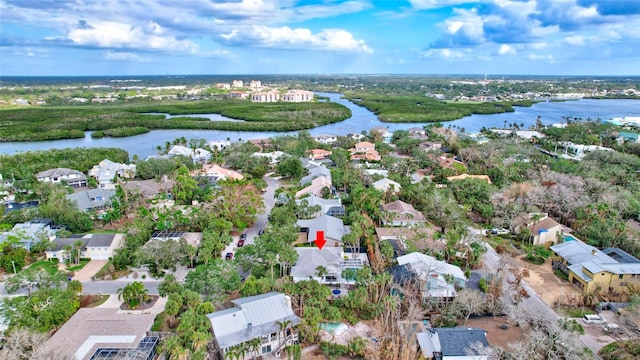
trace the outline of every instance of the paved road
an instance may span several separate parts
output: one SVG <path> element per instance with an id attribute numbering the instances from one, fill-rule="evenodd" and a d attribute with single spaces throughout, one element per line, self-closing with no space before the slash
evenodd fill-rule
<path id="1" fill-rule="evenodd" d="M 124 287 L 132 281 L 114 280 L 112 281 L 90 281 L 82 282 L 83 288 L 82 294 L 117 294 L 117 290 Z M 142 281 L 145 286 L 148 290 L 149 294 L 156 295 L 158 294 L 158 286 L 162 281 L 153 280 L 151 281 Z M 27 294 L 26 290 L 20 290 L 13 294 L 8 294 L 4 286 L 4 282 L 0 286 L 0 298 L 11 296 L 18 296 Z"/>
<path id="2" fill-rule="evenodd" d="M 279 180 L 275 179 L 270 176 L 271 173 L 264 176 L 263 179 L 267 185 L 266 191 L 263 195 L 264 211 L 260 214 L 257 215 L 256 223 L 252 227 L 248 228 L 243 232 L 247 234 L 247 238 L 245 241 L 245 245 L 252 244 L 254 243 L 254 239 L 262 229 L 266 227 L 268 220 L 268 216 L 275 204 L 275 192 L 280 186 Z M 225 254 L 229 252 L 235 253 L 237 249 L 237 243 L 239 239 L 239 236 L 234 236 L 233 242 L 223 250 L 222 257 L 224 258 Z"/>

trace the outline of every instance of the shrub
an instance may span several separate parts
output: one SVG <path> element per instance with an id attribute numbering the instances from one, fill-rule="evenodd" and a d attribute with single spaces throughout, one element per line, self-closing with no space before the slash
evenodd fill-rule
<path id="1" fill-rule="evenodd" d="M 479 281 L 478 285 L 480 289 L 483 293 L 486 293 L 488 288 L 488 286 L 485 279 L 483 278 L 482 277 Z"/>
<path id="2" fill-rule="evenodd" d="M 555 269 L 554 272 L 554 274 L 563 279 L 568 281 L 568 275 L 567 275 L 560 270 L 559 269 Z"/>

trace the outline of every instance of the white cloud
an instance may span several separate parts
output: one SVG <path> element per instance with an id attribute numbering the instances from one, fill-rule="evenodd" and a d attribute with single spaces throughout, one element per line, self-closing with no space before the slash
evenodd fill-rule
<path id="1" fill-rule="evenodd" d="M 316 34 L 312 33 L 310 29 L 304 28 L 291 28 L 286 26 L 280 27 L 270 27 L 262 25 L 256 25 L 245 29 L 234 29 L 227 34 L 222 34 L 221 37 L 230 42 L 242 44 L 247 43 L 262 47 L 317 50 L 356 52 L 373 53 L 373 50 L 362 40 L 355 39 L 350 32 L 340 29 L 326 29 Z"/>
<path id="2" fill-rule="evenodd" d="M 97 21 L 89 23 L 89 26 L 71 29 L 67 34 L 67 38 L 77 45 L 88 46 L 92 46 L 104 48 L 112 48 L 154 50 L 176 51 L 184 53 L 198 53 L 198 45 L 188 40 L 179 40 L 175 37 L 166 33 L 165 29 L 156 23 L 152 21 L 139 24 L 131 24 L 109 21 Z"/>
<path id="3" fill-rule="evenodd" d="M 475 2 L 471 0 L 409 0 L 413 8 L 418 9 L 434 9 L 458 5 Z"/>
<path id="4" fill-rule="evenodd" d="M 579 35 L 573 35 L 575 36 L 571 36 L 565 37 L 564 42 L 569 45 L 574 46 L 585 46 L 586 44 L 585 39 L 583 36 Z"/>
<path id="5" fill-rule="evenodd" d="M 516 52 L 516 51 L 512 46 L 505 44 L 501 44 L 499 48 L 498 52 L 500 55 L 515 54 Z"/>
<path id="6" fill-rule="evenodd" d="M 105 58 L 109 60 L 121 61 L 130 62 L 149 62 L 152 60 L 148 58 L 141 57 L 135 53 L 127 52 L 115 52 L 109 51 L 105 54 Z"/>
<path id="7" fill-rule="evenodd" d="M 457 58 L 455 59 L 465 58 L 465 52 L 457 50 L 453 50 L 447 48 L 443 49 L 431 49 L 421 53 L 422 58 L 435 58 L 452 59 Z"/>

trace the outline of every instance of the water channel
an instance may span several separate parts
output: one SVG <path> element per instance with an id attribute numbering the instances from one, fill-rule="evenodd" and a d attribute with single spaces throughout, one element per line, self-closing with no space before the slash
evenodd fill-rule
<path id="1" fill-rule="evenodd" d="M 515 112 L 489 115 L 474 115 L 450 122 L 446 122 L 444 126 L 456 126 L 464 129 L 469 133 L 477 132 L 483 127 L 493 127 L 500 128 L 508 124 L 524 124 L 524 128 L 534 125 L 538 115 L 544 124 L 562 123 L 566 116 L 585 119 L 589 118 L 606 120 L 617 117 L 640 116 L 640 100 L 603 100 L 583 99 L 583 100 L 560 102 L 540 102 L 531 107 L 515 107 Z M 106 137 L 97 139 L 91 138 L 91 133 L 87 132 L 85 138 L 34 142 L 0 142 L 0 153 L 12 154 L 17 152 L 76 147 L 117 147 L 128 151 L 130 156 L 137 155 L 141 158 L 156 154 L 156 147 L 180 137 L 190 138 L 202 138 L 208 140 L 222 140 L 227 139 L 234 141 L 271 137 L 286 134 L 293 134 L 297 132 L 251 132 L 208 130 L 153 130 L 148 133 L 131 137 L 119 138 Z M 331 101 L 339 103 L 349 108 L 352 112 L 352 116 L 344 121 L 308 130 L 312 135 L 325 134 L 344 135 L 381 126 L 387 128 L 391 131 L 425 125 L 425 123 L 383 123 L 370 111 L 341 98 L 341 94 L 329 93 L 316 93 L 320 95 L 329 97 Z M 219 114 L 202 114 L 197 116 L 209 118 L 213 121 L 222 121 Z"/>

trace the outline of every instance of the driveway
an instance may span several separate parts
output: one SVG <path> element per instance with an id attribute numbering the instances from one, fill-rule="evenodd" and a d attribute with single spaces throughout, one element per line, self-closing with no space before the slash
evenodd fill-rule
<path id="1" fill-rule="evenodd" d="M 91 281 L 93 276 L 101 269 L 105 266 L 108 260 L 91 260 L 80 270 L 76 272 L 73 278 L 74 280 L 78 280 L 82 282 Z"/>
<path id="2" fill-rule="evenodd" d="M 260 214 L 257 215 L 256 222 L 252 227 L 245 229 L 244 233 L 248 235 L 245 241 L 245 245 L 253 244 L 255 236 L 258 236 L 259 232 L 267 226 L 268 221 L 268 217 L 275 203 L 275 192 L 280 186 L 279 180 L 271 177 L 272 173 L 264 175 L 263 180 L 266 182 L 267 186 L 266 190 L 263 195 L 264 211 Z M 221 254 L 223 259 L 228 252 L 236 253 L 237 245 L 239 239 L 239 235 L 237 236 L 233 236 L 233 242 L 224 249 Z"/>

